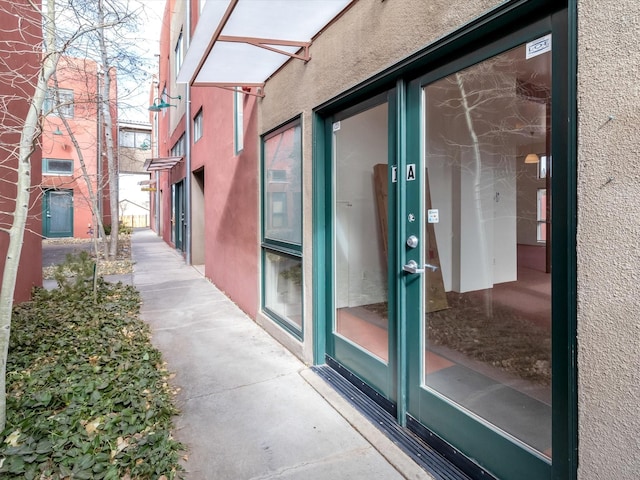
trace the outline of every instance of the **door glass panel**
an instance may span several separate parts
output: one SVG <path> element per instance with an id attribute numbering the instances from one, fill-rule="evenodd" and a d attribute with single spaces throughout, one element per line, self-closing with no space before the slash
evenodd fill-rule
<path id="1" fill-rule="evenodd" d="M 387 270 L 387 210 L 387 203 L 388 105 L 384 103 L 334 124 L 334 144 L 335 186 L 334 209 L 335 227 L 334 231 L 335 273 L 335 315 L 334 332 L 384 361 L 388 361 Z"/>
<path id="2" fill-rule="evenodd" d="M 50 220 L 49 227 L 49 234 L 60 236 L 71 236 L 73 231 L 72 218 L 72 194 L 67 191 L 49 191 L 49 216 Z"/>
<path id="3" fill-rule="evenodd" d="M 437 81 L 424 88 L 425 111 L 425 203 L 428 210 L 426 261 L 439 267 L 440 276 L 428 275 L 425 308 L 424 386 L 547 457 L 551 457 L 551 369 L 550 180 L 551 170 L 550 133 L 551 52 L 528 56 L 525 44 Z"/>

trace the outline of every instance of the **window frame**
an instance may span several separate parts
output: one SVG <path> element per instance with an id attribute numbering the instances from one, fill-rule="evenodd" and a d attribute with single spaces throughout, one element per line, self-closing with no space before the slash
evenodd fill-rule
<path id="1" fill-rule="evenodd" d="M 171 149 L 171 156 L 184 156 L 185 154 L 185 134 L 183 133 L 180 137 L 175 143 Z"/>
<path id="2" fill-rule="evenodd" d="M 260 136 L 261 155 L 260 176 L 261 194 L 260 198 L 261 232 L 261 311 L 282 328 L 301 342 L 304 337 L 304 296 L 301 292 L 300 303 L 300 325 L 266 306 L 267 296 L 267 286 L 268 262 L 267 255 L 274 255 L 300 262 L 302 272 L 304 272 L 304 264 L 302 251 L 303 245 L 303 222 L 304 214 L 302 206 L 302 195 L 300 195 L 299 216 L 298 222 L 300 230 L 300 242 L 282 240 L 268 237 L 266 230 L 267 224 L 266 219 L 270 210 L 269 195 L 275 193 L 288 193 L 286 192 L 271 192 L 267 190 L 267 183 L 277 183 L 282 184 L 287 182 L 280 179 L 274 180 L 270 174 L 273 170 L 267 169 L 265 154 L 266 143 L 271 139 L 276 137 L 291 129 L 299 129 L 299 133 L 293 133 L 299 135 L 297 145 L 298 151 L 297 160 L 300 171 L 300 192 L 302 192 L 303 162 L 302 127 L 302 120 L 299 116 Z M 283 204 L 283 212 L 288 212 L 289 206 Z M 299 282 L 302 290 L 304 274 Z"/>
<path id="3" fill-rule="evenodd" d="M 151 131 L 145 131 L 129 129 L 122 129 L 119 134 L 118 143 L 119 147 L 124 148 L 132 148 L 143 150 L 148 150 L 151 145 Z M 133 136 L 133 144 L 131 145 L 127 144 L 123 141 L 125 137 L 130 137 L 128 136 Z"/>
<path id="4" fill-rule="evenodd" d="M 181 30 L 178 36 L 174 49 L 175 78 L 177 77 L 183 63 L 184 57 L 184 40 L 183 31 Z"/>
<path id="5" fill-rule="evenodd" d="M 201 107 L 196 114 L 193 119 L 193 143 L 195 144 L 203 135 L 203 110 Z"/>
<path id="6" fill-rule="evenodd" d="M 45 115 L 50 115 L 67 118 L 74 118 L 75 112 L 75 97 L 73 89 L 63 88 L 56 88 L 51 86 L 47 88 L 42 110 Z"/>
<path id="7" fill-rule="evenodd" d="M 234 152 L 236 156 L 244 150 L 244 94 L 239 86 L 235 88 L 233 98 L 234 126 Z"/>
<path id="8" fill-rule="evenodd" d="M 74 160 L 72 159 L 46 158 L 42 158 L 42 174 L 50 176 L 72 176 L 74 171 Z M 53 170 L 49 168 L 51 161 L 59 162 L 63 162 L 66 164 L 71 166 L 71 169 L 69 171 Z"/>

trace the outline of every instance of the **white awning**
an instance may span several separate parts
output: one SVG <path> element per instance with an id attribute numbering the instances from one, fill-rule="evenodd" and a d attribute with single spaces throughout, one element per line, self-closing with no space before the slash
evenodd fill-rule
<path id="1" fill-rule="evenodd" d="M 148 172 L 154 171 L 170 169 L 172 168 L 184 158 L 181 156 L 173 156 L 169 157 L 163 157 L 147 158 L 144 163 L 143 170 L 150 171 Z"/>
<path id="2" fill-rule="evenodd" d="M 177 83 L 189 83 L 195 85 L 230 86 L 259 86 L 291 57 L 309 60 L 309 49 L 311 39 L 339 14 L 353 0 L 207 0 L 177 78 Z"/>

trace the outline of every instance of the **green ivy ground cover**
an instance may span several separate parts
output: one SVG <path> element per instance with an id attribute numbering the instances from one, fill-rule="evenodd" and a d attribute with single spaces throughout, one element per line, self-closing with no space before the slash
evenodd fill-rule
<path id="1" fill-rule="evenodd" d="M 7 426 L 1 437 L 4 441 L 0 446 L 0 479 L 171 479 L 180 477 L 179 459 L 183 447 L 171 437 L 172 417 L 176 411 L 160 353 L 151 344 L 148 326 L 138 318 L 140 299 L 135 288 L 121 284 L 108 284 L 99 279 L 95 293 L 92 281 L 79 281 L 49 292 L 40 289 L 35 293 L 33 301 L 17 306 L 14 311 L 7 369 Z"/>

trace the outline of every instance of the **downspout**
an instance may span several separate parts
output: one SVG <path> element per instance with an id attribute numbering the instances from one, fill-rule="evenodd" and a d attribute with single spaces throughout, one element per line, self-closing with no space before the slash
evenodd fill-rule
<path id="1" fill-rule="evenodd" d="M 154 206 L 155 228 L 157 236 L 162 237 L 162 231 L 160 223 L 160 171 L 156 169 L 153 173 L 153 177 L 155 181 L 155 190 L 154 194 L 155 198 Z M 154 111 L 152 118 L 152 128 L 153 136 L 151 152 L 152 158 L 157 158 L 159 155 L 159 128 L 158 113 Z M 159 82 L 157 82 L 153 88 L 153 94 L 154 98 L 159 98 Z M 159 78 L 159 59 L 158 61 L 158 80 Z"/>
<path id="2" fill-rule="evenodd" d="M 155 181 L 155 221 L 156 235 L 160 237 L 162 236 L 162 231 L 160 223 L 160 172 L 156 169 L 153 174 Z M 158 143 L 159 139 L 158 130 L 159 125 L 158 118 L 158 114 L 154 113 L 153 119 L 154 125 L 154 135 L 155 143 L 152 156 L 158 157 L 159 153 L 159 148 Z"/>
<path id="3" fill-rule="evenodd" d="M 191 161 L 191 105 L 190 94 L 191 84 L 189 81 L 186 85 L 185 99 L 186 103 L 185 116 L 185 141 L 186 145 L 185 152 L 185 193 L 185 220 L 186 224 L 185 239 L 185 259 L 187 266 L 192 264 L 192 244 L 191 240 L 192 236 L 192 210 L 191 212 L 192 200 Z M 191 29 L 191 0 L 186 1 L 186 50 L 188 51 L 190 45 Z"/>

